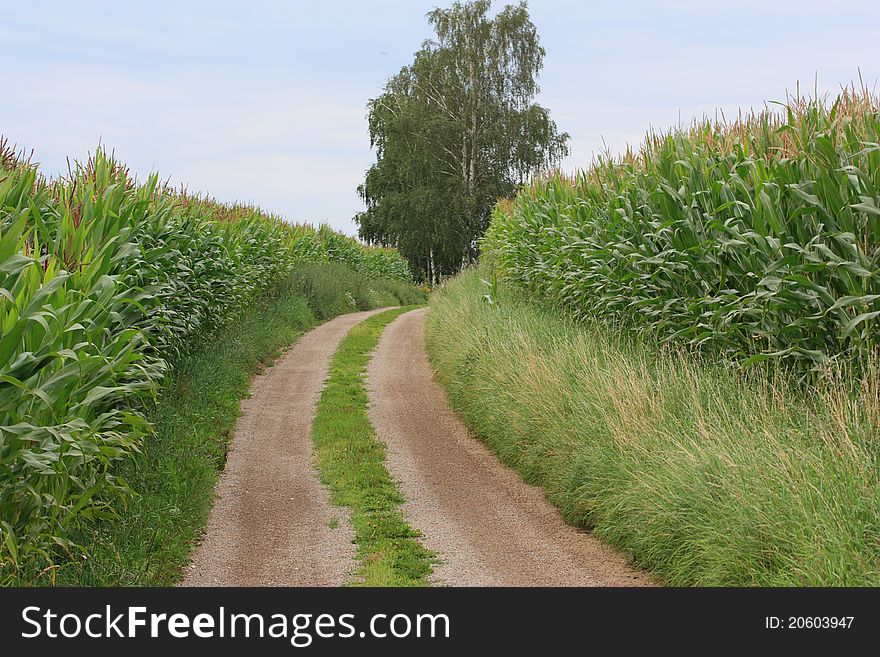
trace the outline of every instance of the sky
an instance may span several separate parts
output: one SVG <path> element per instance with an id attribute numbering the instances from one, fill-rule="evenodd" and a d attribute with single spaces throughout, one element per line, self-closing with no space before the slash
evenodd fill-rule
<path id="1" fill-rule="evenodd" d="M 67 158 L 84 159 L 101 142 L 142 178 L 151 172 L 224 201 L 249 202 L 294 221 L 326 222 L 349 234 L 357 233 L 352 217 L 364 207 L 355 190 L 374 158 L 367 131 L 366 104 L 431 35 L 425 13 L 451 2 L 388 0 L 194 2 L 0 1 L 0 58 L 3 86 L 0 96 L 0 134 L 33 154 L 47 176 L 67 171 Z M 880 78 L 880 12 L 875 1 L 635 1 L 531 0 L 528 7 L 546 52 L 538 102 L 547 107 L 560 129 L 571 134 L 571 154 L 562 165 L 568 171 L 586 167 L 597 153 L 638 143 L 648 128 L 663 129 L 721 110 L 728 115 L 784 98 L 800 82 L 802 90 L 834 93 L 860 77 L 872 87 Z"/>

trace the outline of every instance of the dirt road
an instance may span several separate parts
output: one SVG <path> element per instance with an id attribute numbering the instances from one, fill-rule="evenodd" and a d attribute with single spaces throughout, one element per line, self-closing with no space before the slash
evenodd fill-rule
<path id="1" fill-rule="evenodd" d="M 307 333 L 270 368 L 252 382 L 250 398 L 242 401 L 243 414 L 238 422 L 225 469 L 216 488 L 219 496 L 211 514 L 207 529 L 181 584 L 185 586 L 339 586 L 355 568 L 353 533 L 344 517 L 345 510 L 330 506 L 327 490 L 320 484 L 313 469 L 311 427 L 332 354 L 350 328 L 379 310 L 339 316 Z M 337 529 L 328 528 L 332 518 L 340 518 Z"/>
<path id="2" fill-rule="evenodd" d="M 518 474 L 501 464 L 487 448 L 473 437 L 448 406 L 444 391 L 433 379 L 425 351 L 423 324 L 426 308 L 402 315 L 387 327 L 369 368 L 370 416 L 379 437 L 388 445 L 388 469 L 397 480 L 407 501 L 403 509 L 411 525 L 424 533 L 424 545 L 439 554 L 443 562 L 435 571 L 436 584 L 462 586 L 510 585 L 607 586 L 643 586 L 653 584 L 648 576 L 629 567 L 623 557 L 587 533 L 567 525 L 539 488 L 525 484 Z"/>

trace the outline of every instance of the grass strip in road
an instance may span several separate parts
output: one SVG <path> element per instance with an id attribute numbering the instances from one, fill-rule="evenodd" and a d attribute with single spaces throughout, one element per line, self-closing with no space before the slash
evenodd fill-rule
<path id="1" fill-rule="evenodd" d="M 319 402 L 313 428 L 316 462 L 322 482 L 329 488 L 333 504 L 350 508 L 361 565 L 352 583 L 367 586 L 427 586 L 434 555 L 418 542 L 420 534 L 407 524 L 400 509 L 404 499 L 385 466 L 386 447 L 377 438 L 367 412 L 368 397 L 364 377 L 367 365 L 385 326 L 400 315 L 419 306 L 408 306 L 379 313 L 355 326 L 340 345 L 331 362 L 328 382 Z"/>

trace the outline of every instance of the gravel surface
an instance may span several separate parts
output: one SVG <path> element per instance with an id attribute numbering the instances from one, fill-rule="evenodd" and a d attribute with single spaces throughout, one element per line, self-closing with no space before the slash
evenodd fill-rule
<path id="1" fill-rule="evenodd" d="M 185 586 L 339 586 L 355 568 L 354 534 L 346 511 L 330 505 L 328 493 L 314 471 L 311 431 L 316 406 L 328 372 L 330 358 L 350 328 L 379 310 L 342 315 L 305 334 L 270 368 L 253 380 L 250 397 L 242 401 L 243 414 L 237 423 L 226 466 L 216 488 L 218 498 L 211 513 L 207 528 L 181 585 Z M 328 528 L 332 518 L 339 520 L 337 529 Z"/>
<path id="2" fill-rule="evenodd" d="M 370 416 L 378 435 L 388 446 L 388 469 L 397 480 L 407 501 L 403 510 L 411 525 L 422 532 L 424 545 L 438 554 L 443 562 L 434 570 L 436 584 L 458 586 L 647 586 L 653 583 L 649 576 L 630 567 L 622 556 L 589 534 L 565 524 L 556 508 L 547 501 L 541 489 L 525 484 L 517 473 L 503 465 L 482 443 L 472 437 L 447 404 L 444 390 L 434 381 L 424 346 L 424 308 L 403 314 L 386 328 L 369 368 Z"/>

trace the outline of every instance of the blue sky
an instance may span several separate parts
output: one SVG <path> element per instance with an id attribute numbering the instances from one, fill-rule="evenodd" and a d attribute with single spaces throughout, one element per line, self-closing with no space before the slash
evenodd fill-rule
<path id="1" fill-rule="evenodd" d="M 430 35 L 424 15 L 439 2 L 393 0 L 316 2 L 119 2 L 0 2 L 0 60 L 3 70 L 0 98 L 0 134 L 35 153 L 46 174 L 66 171 L 66 157 L 83 158 L 100 140 L 141 176 L 153 171 L 224 200 L 249 201 L 294 220 L 325 221 L 349 233 L 356 232 L 351 217 L 363 207 L 355 190 L 371 160 L 364 105 Z M 605 142 L 614 152 L 638 141 L 649 127 L 665 128 L 720 109 L 729 114 L 781 98 L 800 81 L 802 88 L 833 92 L 861 75 L 872 86 L 880 77 L 880 11 L 873 1 L 800 2 L 739 0 L 720 3 L 670 0 L 666 2 L 534 0 L 528 6 L 547 52 L 539 101 L 548 107 L 560 128 L 572 134 L 572 153 L 563 168 L 586 167 Z"/>

